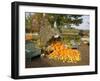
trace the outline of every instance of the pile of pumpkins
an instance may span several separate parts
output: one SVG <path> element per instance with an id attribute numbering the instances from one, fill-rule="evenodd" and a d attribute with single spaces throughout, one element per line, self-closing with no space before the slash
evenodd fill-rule
<path id="1" fill-rule="evenodd" d="M 52 51 L 50 54 L 49 53 L 47 57 L 50 59 L 57 60 L 61 61 L 65 63 L 65 62 L 72 63 L 76 63 L 81 60 L 80 54 L 79 50 L 75 49 L 67 48 L 67 46 L 61 42 L 55 42 L 53 43 L 48 47 L 53 50 Z"/>

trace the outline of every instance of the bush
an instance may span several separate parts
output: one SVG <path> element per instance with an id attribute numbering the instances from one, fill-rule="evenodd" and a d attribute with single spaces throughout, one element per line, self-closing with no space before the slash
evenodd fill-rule
<path id="1" fill-rule="evenodd" d="M 75 36 L 73 35 L 69 36 L 66 36 L 62 37 L 62 41 L 66 44 L 67 44 L 69 48 L 72 48 L 71 40 L 73 40 L 78 44 L 80 44 L 80 36 L 78 35 Z"/>

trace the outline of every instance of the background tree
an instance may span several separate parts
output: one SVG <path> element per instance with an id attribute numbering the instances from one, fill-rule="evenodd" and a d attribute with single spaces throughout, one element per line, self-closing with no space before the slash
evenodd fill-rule
<path id="1" fill-rule="evenodd" d="M 25 22 L 26 32 L 32 32 L 30 33 L 35 32 L 39 32 L 40 26 L 41 28 L 41 23 L 43 22 L 41 22 L 43 19 L 43 14 L 41 13 L 35 13 L 31 14 L 30 13 L 27 17 L 26 15 Z"/>
<path id="2" fill-rule="evenodd" d="M 82 15 L 75 15 L 61 14 L 48 14 L 48 21 L 51 23 L 51 27 L 55 27 L 54 26 L 56 22 L 56 26 L 59 30 L 61 33 L 61 28 L 66 26 L 67 28 L 71 28 L 73 24 L 74 25 L 79 26 L 79 24 L 81 24 L 83 19 L 82 18 L 81 19 Z"/>
<path id="3" fill-rule="evenodd" d="M 60 33 L 61 32 L 63 32 L 61 30 L 63 27 L 70 28 L 74 25 L 79 26 L 79 24 L 81 24 L 83 22 L 82 15 L 77 15 L 63 14 L 45 14 L 45 17 L 43 17 L 43 13 L 33 13 L 33 15 L 29 14 L 31 15 L 27 16 L 25 22 L 26 20 L 26 31 L 29 32 L 33 32 L 37 31 L 38 32 L 41 26 L 44 25 L 46 24 L 44 23 L 50 23 L 51 27 L 54 28 L 54 27 L 58 29 Z M 41 22 L 45 19 L 43 18 L 47 19 L 47 22 Z"/>
<path id="4" fill-rule="evenodd" d="M 27 15 L 29 16 L 25 16 L 25 30 L 28 34 L 29 33 L 31 32 L 32 24 L 32 19 L 33 21 L 32 15 Z"/>

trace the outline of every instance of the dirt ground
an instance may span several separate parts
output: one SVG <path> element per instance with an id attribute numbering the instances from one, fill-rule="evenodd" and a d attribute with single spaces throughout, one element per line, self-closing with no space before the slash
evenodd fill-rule
<path id="1" fill-rule="evenodd" d="M 33 58 L 31 64 L 28 63 L 26 58 L 26 68 L 30 68 L 43 67 L 52 67 L 65 66 L 78 66 L 82 65 L 80 66 L 85 65 L 89 65 L 89 45 L 83 44 L 82 43 L 79 47 L 79 50 L 81 54 L 81 61 L 79 61 L 79 62 L 74 64 L 72 63 L 64 63 L 56 61 L 51 60 L 45 57 L 41 57 L 43 58 L 39 57 Z"/>

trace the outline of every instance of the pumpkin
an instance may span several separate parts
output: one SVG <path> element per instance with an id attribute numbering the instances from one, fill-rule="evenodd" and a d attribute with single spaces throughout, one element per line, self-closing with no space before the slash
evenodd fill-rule
<path id="1" fill-rule="evenodd" d="M 63 43 L 59 42 L 56 43 L 54 44 L 55 43 L 51 44 L 51 48 L 53 49 L 53 52 L 48 55 L 48 58 L 51 59 L 55 60 L 59 60 L 63 62 L 74 63 L 76 63 L 81 60 L 80 57 L 80 52 L 76 49 L 66 48 Z"/>

